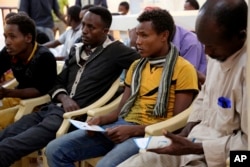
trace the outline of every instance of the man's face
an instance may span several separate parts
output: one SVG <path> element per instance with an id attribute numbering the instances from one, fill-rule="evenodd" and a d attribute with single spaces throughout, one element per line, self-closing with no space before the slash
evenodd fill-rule
<path id="1" fill-rule="evenodd" d="M 12 24 L 6 24 L 4 28 L 4 33 L 6 49 L 9 55 L 14 56 L 18 56 L 18 57 L 27 50 L 28 45 L 31 43 L 32 38 L 30 34 L 28 35 L 23 35 L 19 30 L 18 25 Z"/>
<path id="2" fill-rule="evenodd" d="M 168 36 L 164 35 L 164 33 L 157 34 L 153 27 L 152 26 L 152 22 L 150 21 L 145 21 L 147 22 L 142 22 L 136 27 L 136 31 L 137 37 L 136 43 L 139 54 L 140 52 L 141 57 L 151 57 L 162 56 L 162 52 L 163 48 L 165 48 L 167 44 L 167 40 Z"/>
<path id="3" fill-rule="evenodd" d="M 225 60 L 238 50 L 239 44 L 243 41 L 236 36 L 237 35 L 230 37 L 232 38 L 225 39 L 225 35 L 223 35 L 223 32 L 221 28 L 219 28 L 215 21 L 210 20 L 206 20 L 206 22 L 202 21 L 201 22 L 198 18 L 196 25 L 196 32 L 199 40 L 204 44 L 205 48 L 205 53 L 211 57 L 212 58 L 217 60 L 221 62 L 225 61 Z"/>
<path id="4" fill-rule="evenodd" d="M 71 16 L 69 15 L 67 15 L 66 20 L 67 26 L 71 26 Z"/>
<path id="5" fill-rule="evenodd" d="M 103 21 L 102 21 L 100 16 L 90 12 L 87 12 L 84 16 L 82 22 L 82 39 L 84 44 L 87 45 L 91 45 L 92 48 L 97 46 L 101 44 L 106 36 L 108 32 L 108 28 L 105 28 Z"/>
<path id="6" fill-rule="evenodd" d="M 125 7 L 126 6 L 121 5 L 118 7 L 118 11 L 122 14 L 120 15 L 125 15 L 129 12 L 128 11 Z"/>
<path id="7" fill-rule="evenodd" d="M 189 2 L 185 2 L 184 6 L 184 10 L 196 10 Z"/>

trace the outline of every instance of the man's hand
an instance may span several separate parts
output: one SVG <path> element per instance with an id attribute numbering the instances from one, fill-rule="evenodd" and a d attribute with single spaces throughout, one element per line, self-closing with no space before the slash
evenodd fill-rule
<path id="1" fill-rule="evenodd" d="M 101 117 L 99 116 L 95 116 L 97 117 L 90 118 L 87 122 L 89 125 L 101 125 Z"/>
<path id="2" fill-rule="evenodd" d="M 177 135 L 175 135 L 169 132 L 164 131 L 163 134 L 170 139 L 171 139 L 172 142 L 171 145 L 170 145 L 166 147 L 155 149 L 149 149 L 148 151 L 154 152 L 160 154 L 178 155 L 195 154 L 203 154 L 203 148 L 201 143 L 195 143 L 188 139 L 184 137 Z"/>
<path id="3" fill-rule="evenodd" d="M 113 128 L 107 128 L 106 130 L 106 134 L 112 141 L 116 143 L 120 143 L 124 141 L 134 135 L 131 134 L 134 134 L 134 126 L 132 125 L 120 125 L 118 126 L 117 126 Z"/>
<path id="4" fill-rule="evenodd" d="M 74 100 L 67 96 L 64 96 L 61 101 L 65 112 L 69 112 L 80 109 L 80 108 L 76 102 Z"/>

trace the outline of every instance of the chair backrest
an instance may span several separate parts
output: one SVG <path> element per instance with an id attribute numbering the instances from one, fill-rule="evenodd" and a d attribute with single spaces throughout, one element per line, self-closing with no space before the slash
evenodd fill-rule
<path id="1" fill-rule="evenodd" d="M 5 83 L 2 87 L 10 89 L 14 89 L 18 84 L 17 80 L 15 78 Z"/>
<path id="2" fill-rule="evenodd" d="M 13 119 L 17 112 L 19 108 L 19 106 L 16 106 L 12 107 L 1 110 L 1 114 L 0 125 L 0 131 L 8 126 L 9 124 L 14 122 L 14 119 Z"/>
<path id="3" fill-rule="evenodd" d="M 65 62 L 63 61 L 56 61 L 57 63 L 57 74 L 59 74 L 62 70 Z"/>

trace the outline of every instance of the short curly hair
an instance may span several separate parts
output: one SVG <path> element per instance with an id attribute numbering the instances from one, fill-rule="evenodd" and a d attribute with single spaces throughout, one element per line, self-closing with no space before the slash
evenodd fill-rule
<path id="1" fill-rule="evenodd" d="M 175 26 L 173 18 L 168 11 L 161 9 L 156 9 L 152 10 L 147 10 L 142 13 L 137 19 L 140 23 L 143 22 L 147 21 L 151 21 L 153 27 L 158 34 L 163 32 L 165 31 L 169 31 L 169 36 L 172 37 L 174 33 Z M 168 41 L 169 43 L 171 40 L 171 38 L 169 38 Z"/>
<path id="2" fill-rule="evenodd" d="M 20 13 L 12 14 L 10 15 L 12 16 L 8 16 L 6 20 L 6 24 L 12 24 L 17 25 L 20 32 L 24 35 L 31 34 L 32 36 L 32 43 L 34 44 L 36 40 L 36 27 L 34 22 L 27 14 L 23 12 L 18 12 Z"/>

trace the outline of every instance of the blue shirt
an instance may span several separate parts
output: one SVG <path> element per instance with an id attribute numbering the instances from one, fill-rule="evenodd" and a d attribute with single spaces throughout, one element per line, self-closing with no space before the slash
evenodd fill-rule
<path id="1" fill-rule="evenodd" d="M 178 26 L 176 26 L 176 30 L 174 38 L 172 41 L 175 46 L 176 46 L 180 53 L 180 55 L 190 62 L 192 64 L 193 64 L 196 69 L 200 72 L 206 75 L 207 61 L 204 48 L 204 46 L 200 42 L 197 37 L 196 34 L 190 31 Z"/>
<path id="2" fill-rule="evenodd" d="M 54 24 L 52 14 L 52 9 L 54 13 L 59 13 L 59 6 L 57 0 L 20 0 L 20 4 L 19 11 L 23 11 L 27 13 L 35 22 L 36 26 L 46 27 L 49 28 L 53 28 L 54 26 Z"/>

